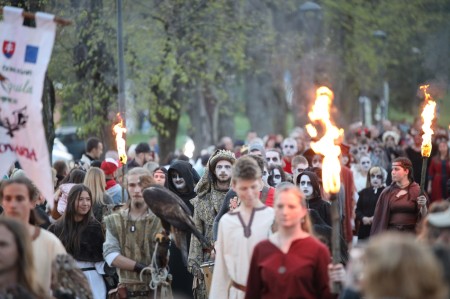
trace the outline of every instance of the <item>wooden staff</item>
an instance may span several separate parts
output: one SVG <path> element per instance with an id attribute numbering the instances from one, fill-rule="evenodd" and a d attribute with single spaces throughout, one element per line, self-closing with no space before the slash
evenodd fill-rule
<path id="1" fill-rule="evenodd" d="M 421 194 L 424 195 L 425 193 L 425 182 L 427 170 L 427 165 L 428 157 L 426 156 L 422 156 L 422 162 L 421 177 L 420 184 Z"/>
<path id="2" fill-rule="evenodd" d="M 332 241 L 332 256 L 333 264 L 337 264 L 341 262 L 340 233 L 340 225 L 341 225 L 339 209 L 339 205 L 336 193 L 330 193 L 331 208 L 332 234 L 331 243 Z M 342 289 L 342 284 L 339 282 L 333 282 L 331 288 L 332 286 L 331 292 L 334 294 L 339 294 Z"/>
<path id="3" fill-rule="evenodd" d="M 59 25 L 64 26 L 71 25 L 72 23 L 72 21 L 59 17 L 55 16 L 53 21 Z M 27 19 L 33 19 L 33 21 L 36 17 L 35 18 L 35 13 L 23 11 L 22 14 L 23 17 Z M 3 14 L 3 7 L 0 7 L 0 14 Z"/>

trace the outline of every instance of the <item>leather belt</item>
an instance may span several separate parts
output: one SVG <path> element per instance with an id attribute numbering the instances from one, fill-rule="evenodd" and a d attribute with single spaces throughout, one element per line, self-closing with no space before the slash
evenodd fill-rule
<path id="1" fill-rule="evenodd" d="M 84 272 L 85 271 L 92 271 L 97 269 L 94 267 L 88 267 L 86 268 L 82 268 L 80 269 Z"/>
<path id="2" fill-rule="evenodd" d="M 239 284 L 232 280 L 231 282 L 231 286 L 235 288 L 244 292 L 246 292 L 246 286 Z"/>

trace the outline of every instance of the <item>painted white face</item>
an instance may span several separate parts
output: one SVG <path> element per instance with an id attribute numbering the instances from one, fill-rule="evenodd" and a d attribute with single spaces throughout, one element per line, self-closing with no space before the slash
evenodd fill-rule
<path id="1" fill-rule="evenodd" d="M 177 190 L 181 190 L 185 189 L 186 185 L 186 183 L 184 179 L 176 172 L 172 172 L 171 174 L 171 178 L 174 185 Z"/>
<path id="2" fill-rule="evenodd" d="M 267 152 L 266 153 L 266 159 L 269 166 L 269 167 L 273 165 L 282 165 L 282 162 L 279 153 L 278 153 L 274 151 L 269 151 Z"/>
<path id="3" fill-rule="evenodd" d="M 367 154 L 369 151 L 369 146 L 366 144 L 359 144 L 358 147 L 358 153 L 361 154 Z"/>
<path id="4" fill-rule="evenodd" d="M 291 157 L 293 156 L 297 153 L 298 149 L 297 146 L 297 142 L 294 140 L 296 139 L 287 138 L 289 139 L 285 139 L 282 145 L 282 149 L 284 157 L 285 156 Z"/>
<path id="5" fill-rule="evenodd" d="M 232 163 L 227 160 L 220 160 L 222 161 L 218 161 L 215 167 L 215 174 L 219 182 L 225 182 L 230 181 L 231 177 L 232 169 Z"/>
<path id="6" fill-rule="evenodd" d="M 279 170 L 280 169 L 274 168 L 272 172 L 273 172 L 272 177 L 273 175 L 272 181 L 273 179 L 274 187 L 275 187 L 282 182 L 282 179 L 281 174 Z"/>
<path id="7" fill-rule="evenodd" d="M 370 180 L 371 186 L 375 188 L 379 188 L 382 186 L 383 182 L 383 175 L 378 171 L 373 171 L 370 175 Z"/>
<path id="8" fill-rule="evenodd" d="M 362 157 L 360 161 L 360 167 L 363 171 L 368 172 L 371 167 L 371 161 L 369 157 Z"/>
<path id="9" fill-rule="evenodd" d="M 312 198 L 313 194 L 313 189 L 311 181 L 308 175 L 303 175 L 300 180 L 300 186 L 299 186 L 301 190 L 305 195 L 307 199 L 308 199 Z"/>
<path id="10" fill-rule="evenodd" d="M 268 171 L 267 167 L 264 167 L 263 173 L 262 174 L 262 178 L 265 184 L 268 184 L 269 171 Z"/>

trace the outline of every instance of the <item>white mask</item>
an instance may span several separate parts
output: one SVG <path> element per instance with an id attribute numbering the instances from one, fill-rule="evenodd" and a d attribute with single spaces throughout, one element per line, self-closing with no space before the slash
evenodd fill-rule
<path id="1" fill-rule="evenodd" d="M 215 173 L 216 177 L 219 182 L 226 182 L 230 180 L 231 179 L 232 167 L 232 163 L 227 160 L 222 160 L 218 161 L 215 167 Z"/>
<path id="2" fill-rule="evenodd" d="M 274 186 L 275 187 L 282 182 L 282 179 L 280 171 L 277 168 L 273 169 L 272 173 L 272 179 Z"/>
<path id="3" fill-rule="evenodd" d="M 361 169 L 365 172 L 369 171 L 369 170 L 371 167 L 371 162 L 370 158 L 366 157 L 362 157 L 364 158 L 361 158 L 360 165 Z"/>
<path id="4" fill-rule="evenodd" d="M 181 177 L 178 173 L 175 172 L 171 174 L 171 178 L 174 185 L 177 190 L 181 190 L 185 189 L 186 185 L 185 179 Z"/>
<path id="5" fill-rule="evenodd" d="M 295 140 L 291 138 L 286 138 L 288 139 L 285 139 L 282 145 L 282 149 L 284 157 L 285 156 L 291 157 L 293 156 L 297 153 L 298 149 L 297 148 L 297 144 Z"/>
<path id="6" fill-rule="evenodd" d="M 313 187 L 310 179 L 308 175 L 303 175 L 300 180 L 300 186 L 299 186 L 301 190 L 305 195 L 307 199 L 310 199 L 313 195 Z"/>
<path id="7" fill-rule="evenodd" d="M 373 172 L 375 173 L 371 173 L 370 176 L 370 182 L 372 187 L 375 188 L 380 188 L 382 186 L 383 182 L 383 176 L 380 172 L 376 171 Z"/>

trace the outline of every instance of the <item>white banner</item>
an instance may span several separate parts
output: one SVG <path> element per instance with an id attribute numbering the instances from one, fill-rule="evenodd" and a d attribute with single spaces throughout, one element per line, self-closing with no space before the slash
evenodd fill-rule
<path id="1" fill-rule="evenodd" d="M 48 201 L 52 203 L 53 191 L 51 168 L 42 119 L 42 98 L 44 79 L 54 43 L 56 26 L 53 15 L 42 13 L 36 13 L 36 28 L 23 26 L 22 9 L 10 7 L 3 7 L 4 20 L 0 24 L 0 44 L 3 48 L 0 57 L 0 177 L 6 174 L 12 164 L 17 160 L 25 172 Z"/>

